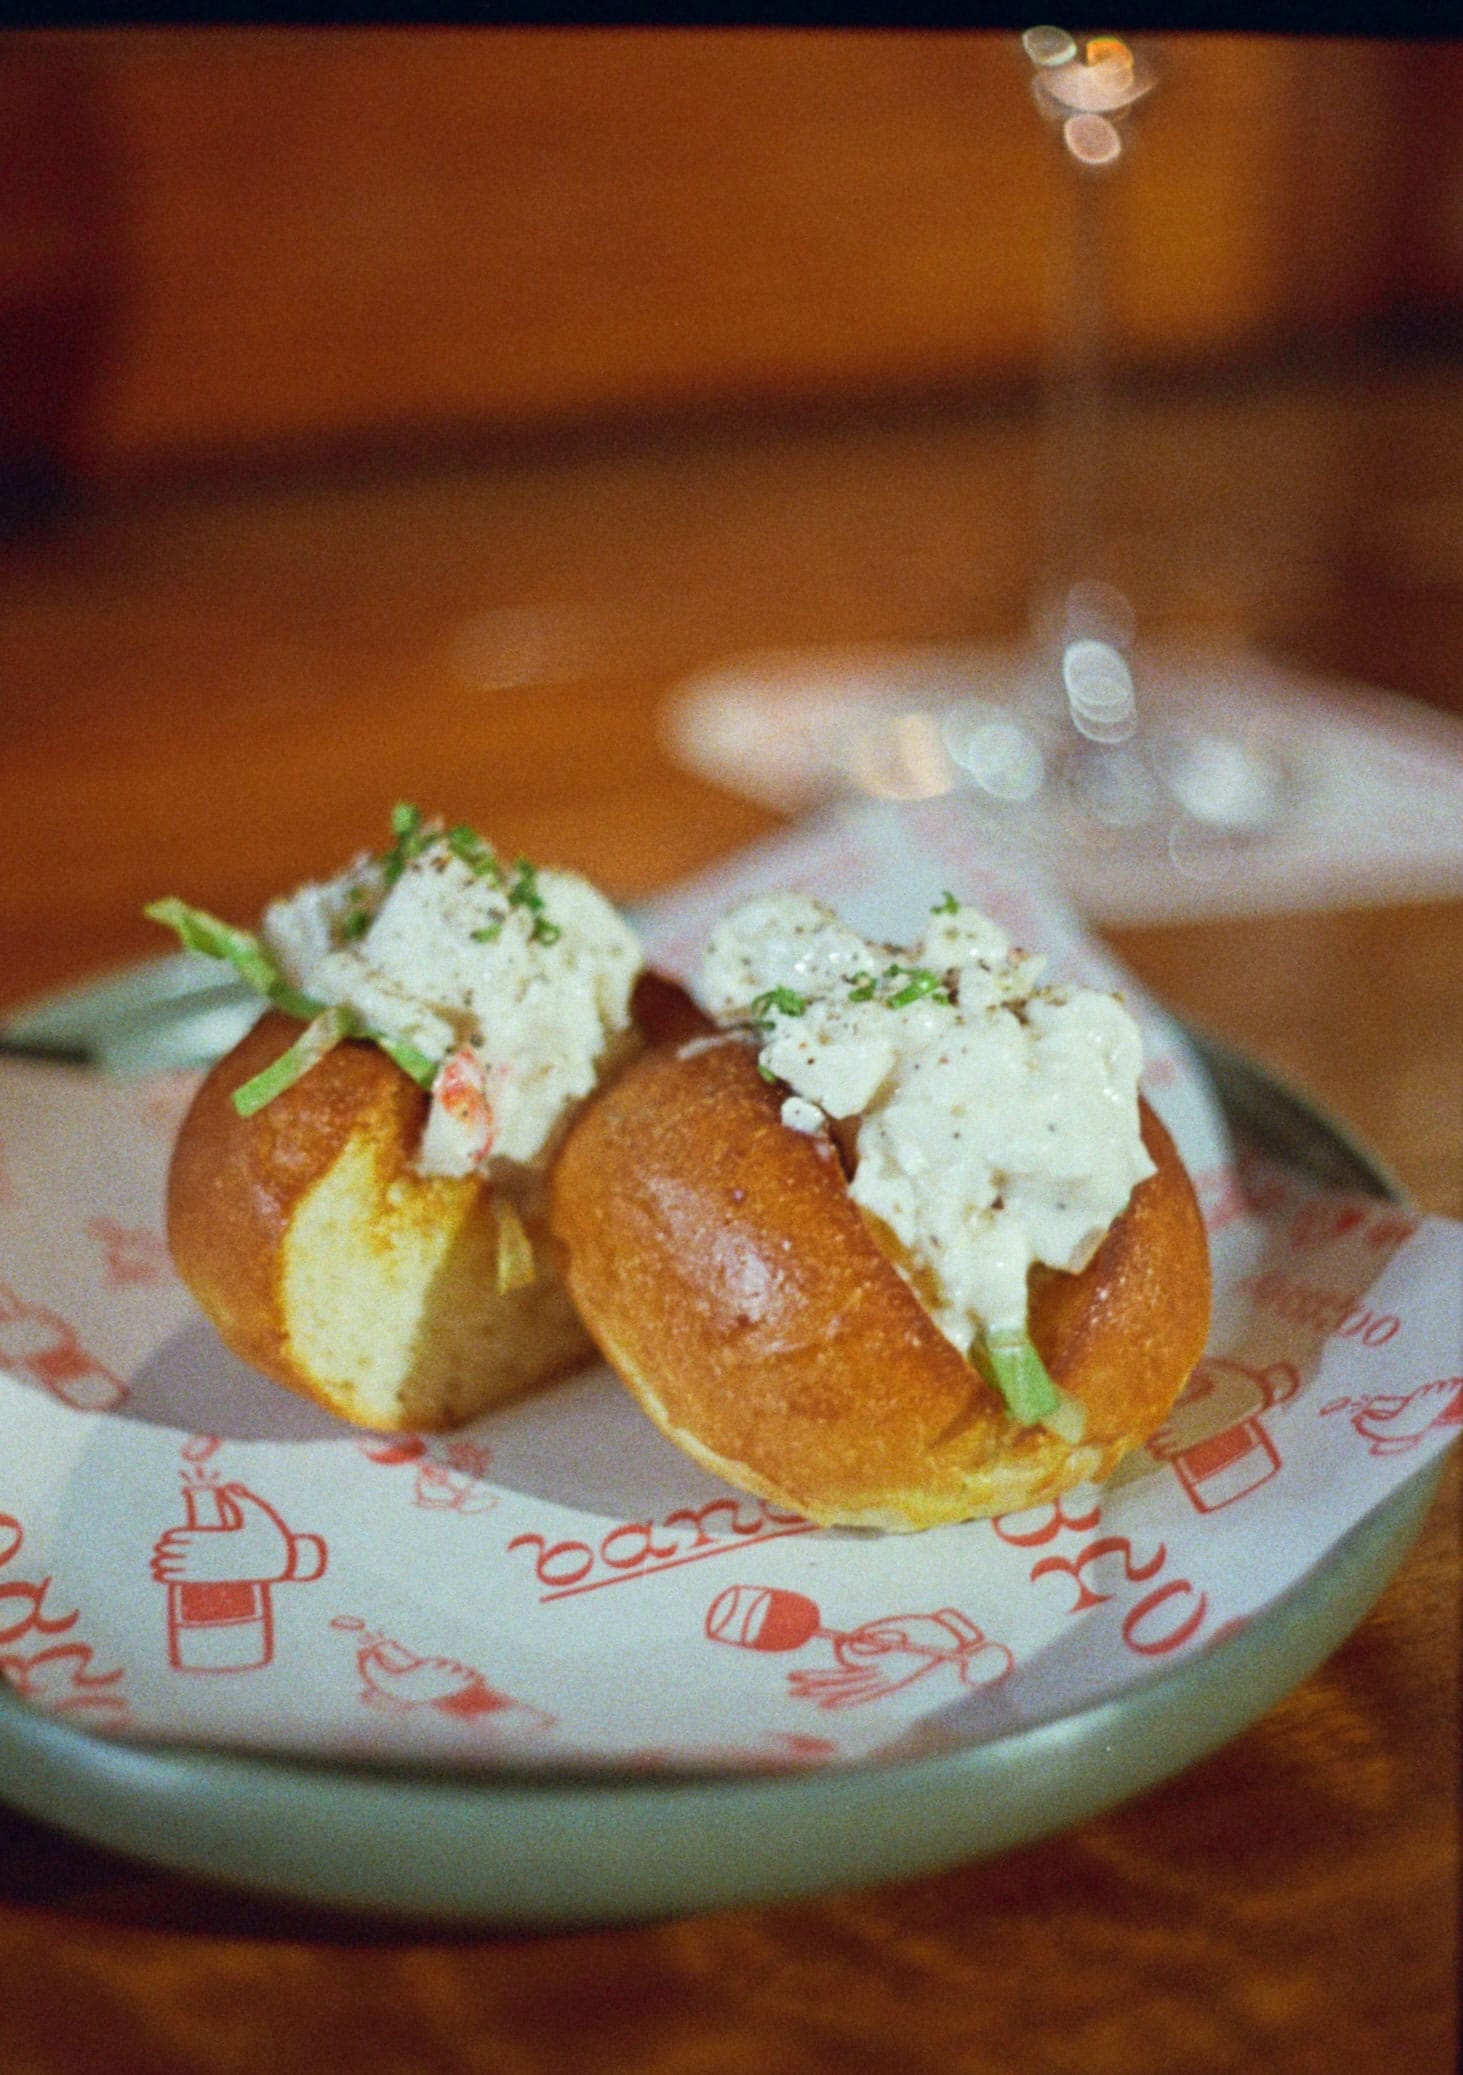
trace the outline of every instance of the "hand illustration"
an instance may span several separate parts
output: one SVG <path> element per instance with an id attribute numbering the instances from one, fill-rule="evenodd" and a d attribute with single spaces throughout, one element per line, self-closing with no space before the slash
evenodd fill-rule
<path id="1" fill-rule="evenodd" d="M 274 1509 L 238 1484 L 227 1484 L 217 1494 L 222 1526 L 197 1528 L 178 1526 L 166 1531 L 155 1544 L 151 1566 L 153 1579 L 166 1584 L 309 1581 L 322 1575 L 325 1567 L 325 1547 L 316 1535 L 294 1535 Z"/>
<path id="2" fill-rule="evenodd" d="M 933 1614 L 900 1615 L 868 1623 L 835 1639 L 836 1669 L 792 1671 L 789 1675 L 789 1691 L 825 1709 L 857 1706 L 883 1697 L 948 1666 L 968 1688 L 997 1682 L 1011 1671 L 1014 1661 L 1007 1647 L 993 1641 L 957 1609 L 945 1609 Z"/>

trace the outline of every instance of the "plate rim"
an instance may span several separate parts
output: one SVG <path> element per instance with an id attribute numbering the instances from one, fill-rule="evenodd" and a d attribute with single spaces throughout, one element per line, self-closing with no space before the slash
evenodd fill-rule
<path id="1" fill-rule="evenodd" d="M 780 1901 L 931 1872 L 1033 1843 L 1164 1783 L 1230 1741 L 1304 1681 L 1353 1631 L 1391 1582 L 1421 1531 L 1446 1466 L 1446 1456 L 1424 1467 L 1352 1528 L 1326 1558 L 1260 1614 L 1211 1648 L 1099 1703 L 961 1750 L 836 1768 L 690 1775 L 494 1775 L 102 1737 L 40 1712 L 0 1685 L 0 1793 L 23 1812 L 132 1857 L 274 1897 L 361 1914 L 536 1927 L 605 1924 Z"/>

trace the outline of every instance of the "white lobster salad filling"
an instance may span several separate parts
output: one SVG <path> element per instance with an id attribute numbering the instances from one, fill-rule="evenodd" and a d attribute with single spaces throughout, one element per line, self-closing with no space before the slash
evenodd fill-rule
<path id="1" fill-rule="evenodd" d="M 998 926 L 948 895 L 931 914 L 920 943 L 908 952 L 868 942 L 812 898 L 784 892 L 751 898 L 722 921 L 707 944 L 701 986 L 703 1001 L 720 1022 L 757 1027 L 763 1076 L 787 1085 L 783 1122 L 802 1131 L 826 1131 L 828 1120 L 858 1120 L 850 1195 L 894 1235 L 938 1327 L 961 1352 L 1025 1331 L 1028 1273 L 1034 1262 L 1073 1272 L 1085 1266 L 1138 1183 L 1155 1170 L 1140 1139 L 1137 1091 L 1142 1049 L 1137 1024 L 1115 996 L 1089 988 L 1041 986 L 1044 960 L 1013 949 Z"/>
<path id="2" fill-rule="evenodd" d="M 630 995 L 643 961 L 636 939 L 612 906 L 584 879 L 565 871 L 507 863 L 470 830 L 423 823 L 413 810 L 398 810 L 396 845 L 384 857 L 367 853 L 330 881 L 309 884 L 267 908 L 260 939 L 287 982 L 312 1002 L 347 1014 L 350 1028 L 362 1027 L 431 1090 L 431 1106 L 417 1163 L 424 1174 L 461 1176 L 502 1160 L 527 1165 L 541 1154 L 576 1103 L 594 1090 L 605 1053 L 630 1024 Z"/>

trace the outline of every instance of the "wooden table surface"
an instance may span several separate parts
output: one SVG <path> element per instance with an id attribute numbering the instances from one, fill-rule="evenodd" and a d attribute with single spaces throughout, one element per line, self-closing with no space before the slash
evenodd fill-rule
<path id="1" fill-rule="evenodd" d="M 678 770 L 657 733 L 664 695 L 685 671 L 764 646 L 1007 635 L 1017 626 L 1031 567 L 1033 427 L 1019 401 L 839 415 L 800 425 L 729 419 L 303 481 L 211 481 L 122 496 L 0 551 L 0 1005 L 158 948 L 139 905 L 165 889 L 246 919 L 267 894 L 373 840 L 391 799 L 412 797 L 479 824 L 503 845 L 588 869 L 617 897 L 638 897 L 769 829 L 773 817 Z M 1458 1480 L 1457 1459 L 1419 1543 L 1374 1611 L 1330 1662 L 1233 1744 L 1138 1801 L 1002 1858 L 863 1892 L 639 1927 L 536 1936 L 327 1917 L 151 1871 L 0 1809 L 0 2067 L 9 2075 L 222 2075 L 259 2066 L 363 2075 L 865 2071 L 1112 2075 L 1265 2069 L 1281 2075 L 1428 2075 L 1452 2066 L 1457 2024 Z M 1145 616 L 1252 637 L 1290 659 L 1449 703 L 1463 664 L 1462 371 L 1434 362 L 1278 371 L 1132 403 L 1111 506 Z M 1115 931 L 1116 948 L 1159 995 L 1310 1088 L 1368 1139 L 1426 1208 L 1461 1214 L 1457 907 L 1438 903 Z"/>

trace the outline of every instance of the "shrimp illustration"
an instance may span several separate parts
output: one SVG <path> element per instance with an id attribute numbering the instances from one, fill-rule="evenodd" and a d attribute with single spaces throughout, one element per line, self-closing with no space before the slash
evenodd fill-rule
<path id="1" fill-rule="evenodd" d="M 356 1664 L 362 1682 L 360 1696 L 363 1705 L 388 1713 L 400 1714 L 423 1709 L 464 1721 L 511 1712 L 528 1719 L 518 1725 L 540 1730 L 554 1726 L 553 1717 L 495 1689 L 477 1668 L 450 1657 L 419 1653 L 350 1615 L 333 1618 L 331 1628 L 358 1636 Z"/>

